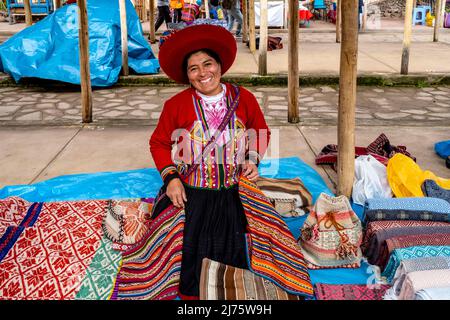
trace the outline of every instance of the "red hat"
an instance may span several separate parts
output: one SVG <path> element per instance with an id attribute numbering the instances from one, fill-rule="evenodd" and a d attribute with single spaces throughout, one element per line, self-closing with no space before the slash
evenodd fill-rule
<path id="1" fill-rule="evenodd" d="M 236 42 L 232 34 L 226 29 L 220 26 L 204 24 L 189 26 L 174 33 L 162 43 L 158 56 L 160 65 L 164 72 L 172 79 L 178 83 L 187 84 L 189 83 L 186 72 L 183 68 L 183 62 L 187 54 L 202 49 L 209 49 L 217 53 L 221 60 L 221 69 L 223 74 L 230 68 L 234 61 L 236 56 L 237 48 Z"/>

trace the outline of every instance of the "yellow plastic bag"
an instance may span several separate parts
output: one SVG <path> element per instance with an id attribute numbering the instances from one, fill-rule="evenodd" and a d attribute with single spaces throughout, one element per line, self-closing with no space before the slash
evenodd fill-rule
<path id="1" fill-rule="evenodd" d="M 389 161 L 387 167 L 387 178 L 394 195 L 399 198 L 402 197 L 423 197 L 424 195 L 421 189 L 423 182 L 427 179 L 434 180 L 440 186 L 445 189 L 450 189 L 450 179 L 444 179 L 437 176 L 432 171 L 424 171 L 410 158 L 397 152 Z"/>

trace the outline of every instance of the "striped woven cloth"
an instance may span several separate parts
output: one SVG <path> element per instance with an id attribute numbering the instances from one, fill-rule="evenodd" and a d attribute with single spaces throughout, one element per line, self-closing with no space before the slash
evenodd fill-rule
<path id="1" fill-rule="evenodd" d="M 313 297 L 313 288 L 301 249 L 286 224 L 264 195 L 253 182 L 241 177 L 239 185 L 239 192 L 246 216 L 248 224 L 248 232 L 246 236 L 248 244 L 248 252 L 250 264 L 250 270 L 258 275 L 269 279 L 289 293 Z"/>
<path id="2" fill-rule="evenodd" d="M 181 265 L 181 259 L 183 235 L 183 231 L 185 218 L 184 210 L 177 209 L 173 206 L 170 207 L 153 220 L 146 235 L 143 239 L 128 251 L 123 253 L 123 263 L 116 280 L 116 286 L 110 300 L 135 299 L 143 299 L 166 300 L 175 299 L 178 294 L 178 289 Z"/>
<path id="3" fill-rule="evenodd" d="M 342 285 L 336 285 L 317 283 L 316 286 L 316 296 L 317 300 L 382 300 L 384 293 L 385 295 L 386 290 L 390 288 L 390 286 L 381 284 L 369 286 L 367 285 L 354 285 L 350 284 Z"/>
<path id="4" fill-rule="evenodd" d="M 289 294 L 286 291 L 280 288 L 273 283 L 255 274 L 248 270 L 237 268 L 214 261 L 205 258 L 203 261 L 199 289 L 200 287 L 200 300 L 299 300 L 301 296 Z"/>
<path id="5" fill-rule="evenodd" d="M 400 264 L 395 274 L 392 287 L 387 292 L 384 298 L 386 300 L 398 300 L 404 282 L 406 277 L 409 273 L 418 271 L 431 270 L 450 269 L 450 257 L 427 257 L 423 258 L 419 258 L 415 259 L 403 260 Z"/>
<path id="6" fill-rule="evenodd" d="M 428 257 L 450 257 L 450 246 L 416 246 L 412 247 L 395 249 L 392 254 L 386 267 L 382 274 L 383 278 L 384 276 L 388 282 L 391 283 L 401 262 L 404 260 L 421 258 Z"/>

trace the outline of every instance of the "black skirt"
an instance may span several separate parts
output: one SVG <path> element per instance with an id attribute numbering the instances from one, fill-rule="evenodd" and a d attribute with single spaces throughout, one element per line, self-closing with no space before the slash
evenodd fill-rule
<path id="1" fill-rule="evenodd" d="M 248 269 L 246 252 L 245 235 L 247 223 L 243 207 L 239 197 L 238 186 L 234 186 L 228 189 L 215 190 L 192 188 L 185 185 L 186 194 L 188 199 L 185 209 L 186 216 L 183 239 L 182 259 L 180 281 L 180 293 L 189 296 L 199 296 L 199 287 L 202 259 L 206 258 L 239 268 Z M 156 208 L 158 212 L 171 203 L 169 202 Z"/>

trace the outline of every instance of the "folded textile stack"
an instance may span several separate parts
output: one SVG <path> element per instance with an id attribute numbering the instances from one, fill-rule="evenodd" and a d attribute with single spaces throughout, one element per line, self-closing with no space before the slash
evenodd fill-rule
<path id="1" fill-rule="evenodd" d="M 378 266 L 382 272 L 381 276 L 388 283 L 392 284 L 392 288 L 387 291 L 384 299 L 405 300 L 419 299 L 419 296 L 429 300 L 441 295 L 433 291 L 429 294 L 425 290 L 450 286 L 450 219 L 450 203 L 442 199 L 428 197 L 415 198 L 369 199 L 365 202 L 363 219 L 365 230 L 361 248 L 369 263 Z"/>

